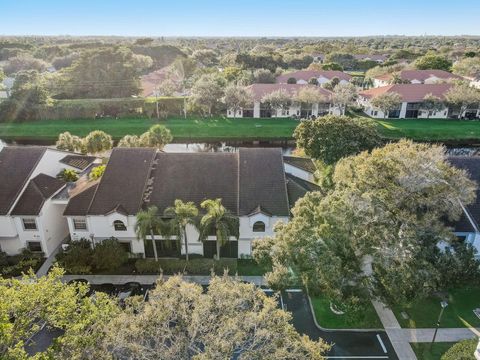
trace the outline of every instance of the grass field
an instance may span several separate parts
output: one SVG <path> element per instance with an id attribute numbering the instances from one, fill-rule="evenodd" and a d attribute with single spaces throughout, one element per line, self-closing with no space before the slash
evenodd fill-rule
<path id="1" fill-rule="evenodd" d="M 480 308 L 480 287 L 456 289 L 449 291 L 448 300 L 448 305 L 444 312 L 440 326 L 445 328 L 466 327 L 480 327 L 480 319 L 473 313 L 473 309 Z M 432 297 L 414 304 L 407 308 L 393 307 L 393 310 L 401 326 L 408 328 L 431 328 L 435 326 L 440 310 L 440 303 L 441 299 L 437 297 Z M 404 319 L 401 315 L 402 310 L 408 314 L 409 319 Z"/>
<path id="2" fill-rule="evenodd" d="M 380 132 L 387 138 L 399 138 L 406 137 L 414 140 L 425 141 L 462 141 L 469 140 L 480 141 L 480 121 L 455 120 L 451 119 L 388 119 L 386 120 L 375 120 L 378 124 Z"/>
<path id="3" fill-rule="evenodd" d="M 352 317 L 347 314 L 341 315 L 337 315 L 330 310 L 330 302 L 325 298 L 317 296 L 315 297 L 311 297 L 312 304 L 317 322 L 321 327 L 332 329 L 379 329 L 383 327 L 373 306 L 369 303 L 359 311 L 359 316 Z"/>
<path id="4" fill-rule="evenodd" d="M 434 343 L 430 351 L 430 343 L 411 343 L 412 348 L 416 355 L 418 360 L 440 360 L 442 355 L 451 347 L 456 343 L 445 342 L 441 343 Z"/>
<path id="5" fill-rule="evenodd" d="M 215 117 L 210 119 L 192 118 L 173 118 L 158 121 L 154 119 L 140 118 L 105 119 L 47 120 L 16 123 L 0 123 L 0 139 L 11 140 L 35 140 L 52 141 L 56 139 L 61 132 L 68 131 L 75 135 L 84 136 L 93 130 L 102 130 L 112 135 L 114 139 L 118 139 L 127 134 L 140 134 L 144 132 L 151 126 L 158 123 L 166 125 L 171 131 L 177 142 L 189 141 L 266 140 L 278 140 L 291 139 L 294 130 L 299 122 L 293 119 L 285 118 L 268 118 L 260 119 L 246 118 L 230 119 L 222 117 Z M 386 120 L 375 120 L 382 135 L 387 138 L 394 139 L 405 137 L 420 141 L 445 141 L 469 143 L 474 142 L 480 142 L 480 121 L 471 121 L 436 119 L 388 119 Z"/>
<path id="6" fill-rule="evenodd" d="M 142 118 L 102 119 L 56 120 L 45 120 L 32 122 L 12 123 L 0 123 L 0 139 L 26 139 L 55 140 L 59 133 L 66 131 L 79 136 L 84 136 L 93 130 L 102 130 L 110 134 L 114 139 L 118 139 L 127 134 L 138 135 L 146 131 L 153 125 L 158 123 L 166 125 L 171 131 L 176 140 L 236 140 L 290 139 L 295 128 L 298 124 L 298 120 L 288 119 L 255 119 L 251 118 L 239 119 L 230 119 L 218 117 L 209 119 L 179 118 L 172 118 L 165 120 L 157 120 Z"/>

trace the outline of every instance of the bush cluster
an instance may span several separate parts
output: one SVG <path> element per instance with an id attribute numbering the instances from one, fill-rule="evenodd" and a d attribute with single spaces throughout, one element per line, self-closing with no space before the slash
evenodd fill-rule
<path id="1" fill-rule="evenodd" d="M 59 265 L 64 268 L 67 273 L 72 274 L 90 274 L 96 271 L 111 271 L 126 263 L 128 259 L 128 254 L 115 237 L 99 242 L 93 249 L 90 241 L 85 239 L 71 242 L 67 250 L 62 252 L 57 255 L 56 259 Z"/>
<path id="2" fill-rule="evenodd" d="M 43 254 L 32 253 L 29 249 L 23 249 L 21 253 L 17 255 L 13 256 L 9 256 L 4 252 L 0 252 L 0 275 L 7 277 L 14 276 L 19 276 L 23 273 L 28 272 L 31 268 L 33 271 L 37 271 L 42 262 Z"/>
<path id="3" fill-rule="evenodd" d="M 172 275 L 180 273 L 183 273 L 187 275 L 210 275 L 213 270 L 217 275 L 221 275 L 228 269 L 229 274 L 235 274 L 237 271 L 237 260 L 228 258 L 217 260 L 205 258 L 193 258 L 188 261 L 181 259 L 159 259 L 158 262 L 152 259 L 140 259 L 136 261 L 135 266 L 137 272 L 143 274 L 156 274 L 161 271 L 167 275 Z"/>

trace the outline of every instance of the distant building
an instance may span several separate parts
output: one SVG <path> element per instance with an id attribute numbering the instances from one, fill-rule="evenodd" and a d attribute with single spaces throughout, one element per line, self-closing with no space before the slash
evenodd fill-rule
<path id="1" fill-rule="evenodd" d="M 444 99 L 446 92 L 454 85 L 446 83 L 441 84 L 397 84 L 374 88 L 360 92 L 359 94 L 358 103 L 364 108 L 364 112 L 368 115 L 375 118 L 384 118 L 384 114 L 381 110 L 376 108 L 371 104 L 371 100 L 375 97 L 387 93 L 396 93 L 400 95 L 402 102 L 398 108 L 389 112 L 386 117 L 389 118 L 446 118 L 459 115 L 449 111 L 449 108 L 446 106 L 442 109 L 429 114 L 427 110 L 422 108 L 425 96 L 431 94 L 441 99 Z M 477 117 L 480 115 L 477 107 L 474 109 L 469 109 L 461 116 L 470 117 Z"/>
<path id="2" fill-rule="evenodd" d="M 281 117 L 292 117 L 307 118 L 311 116 L 315 117 L 331 113 L 340 114 L 339 110 L 334 108 L 331 103 L 331 99 L 332 93 L 325 89 L 311 85 L 293 84 L 285 84 L 253 84 L 248 87 L 253 95 L 253 103 L 251 108 L 237 110 L 235 114 L 233 109 L 227 109 L 227 117 L 235 118 L 249 117 L 258 118 Z M 306 107 L 302 107 L 301 104 L 294 102 L 288 108 L 280 109 L 272 109 L 262 102 L 262 98 L 266 95 L 275 91 L 283 90 L 289 94 L 293 100 L 298 92 L 305 87 L 311 87 L 316 89 L 324 95 L 325 102 L 316 104 Z"/>
<path id="3" fill-rule="evenodd" d="M 287 84 L 288 80 L 292 78 L 296 80 L 296 84 L 308 84 L 310 79 L 315 78 L 320 86 L 321 85 L 331 81 L 334 78 L 338 78 L 341 84 L 347 83 L 351 81 L 352 76 L 348 74 L 341 71 L 331 70 L 324 70 L 320 71 L 314 70 L 302 70 L 298 71 L 287 73 L 278 76 L 276 82 L 283 84 Z"/>
<path id="4" fill-rule="evenodd" d="M 462 77 L 443 70 L 404 70 L 397 73 L 399 78 L 404 81 L 413 84 L 433 84 L 441 82 L 446 82 L 456 80 L 462 80 Z M 389 85 L 393 77 L 393 74 L 385 74 L 373 78 L 373 83 L 374 87 L 379 87 Z"/>
<path id="5" fill-rule="evenodd" d="M 318 63 L 322 64 L 324 62 L 325 58 L 325 54 L 319 53 L 314 53 L 312 54 L 311 54 L 314 63 Z"/>

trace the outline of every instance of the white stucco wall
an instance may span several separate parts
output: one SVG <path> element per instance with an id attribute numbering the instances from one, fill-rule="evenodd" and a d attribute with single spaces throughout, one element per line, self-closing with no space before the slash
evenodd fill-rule
<path id="1" fill-rule="evenodd" d="M 284 162 L 285 173 L 286 172 L 300 178 L 310 182 L 314 182 L 314 177 L 312 173 L 291 165 Z"/>
<path id="2" fill-rule="evenodd" d="M 143 241 L 137 240 L 134 229 L 136 219 L 133 215 L 127 217 L 121 214 L 114 213 L 107 216 L 87 216 L 87 231 L 81 231 L 75 230 L 73 226 L 73 219 L 76 217 L 68 217 L 67 221 L 72 240 L 79 240 L 82 238 L 91 239 L 91 234 L 94 234 L 94 241 L 97 242 L 111 237 L 115 237 L 122 241 L 131 243 L 133 253 L 145 253 Z M 245 216 L 239 218 L 240 226 L 239 231 L 240 231 L 238 255 L 251 255 L 252 240 L 273 235 L 273 227 L 279 221 L 287 222 L 289 217 L 270 217 L 264 214 L 260 213 L 249 217 Z M 189 254 L 198 254 L 203 255 L 203 243 L 199 241 L 199 232 L 190 224 L 187 228 L 187 237 L 189 250 Z M 115 231 L 113 225 L 114 220 L 122 220 L 127 227 L 127 231 Z M 258 221 L 263 221 L 265 224 L 265 232 L 253 232 L 253 224 Z M 185 250 L 183 242 L 181 252 L 185 255 Z M 161 241 L 161 236 L 154 237 Z M 214 235 L 208 240 L 215 240 Z"/>

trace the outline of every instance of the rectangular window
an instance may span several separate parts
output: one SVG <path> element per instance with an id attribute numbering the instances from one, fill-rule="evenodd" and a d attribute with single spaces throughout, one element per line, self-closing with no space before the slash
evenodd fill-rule
<path id="1" fill-rule="evenodd" d="M 36 241 L 28 241 L 27 243 L 27 247 L 30 251 L 35 252 L 42 252 L 42 250 L 41 243 Z"/>
<path id="2" fill-rule="evenodd" d="M 37 230 L 37 226 L 36 222 L 34 218 L 24 218 L 22 219 L 23 223 L 23 226 L 24 230 Z"/>
<path id="3" fill-rule="evenodd" d="M 85 219 L 73 219 L 73 223 L 75 231 L 76 230 L 87 230 L 87 226 L 86 221 Z"/>

